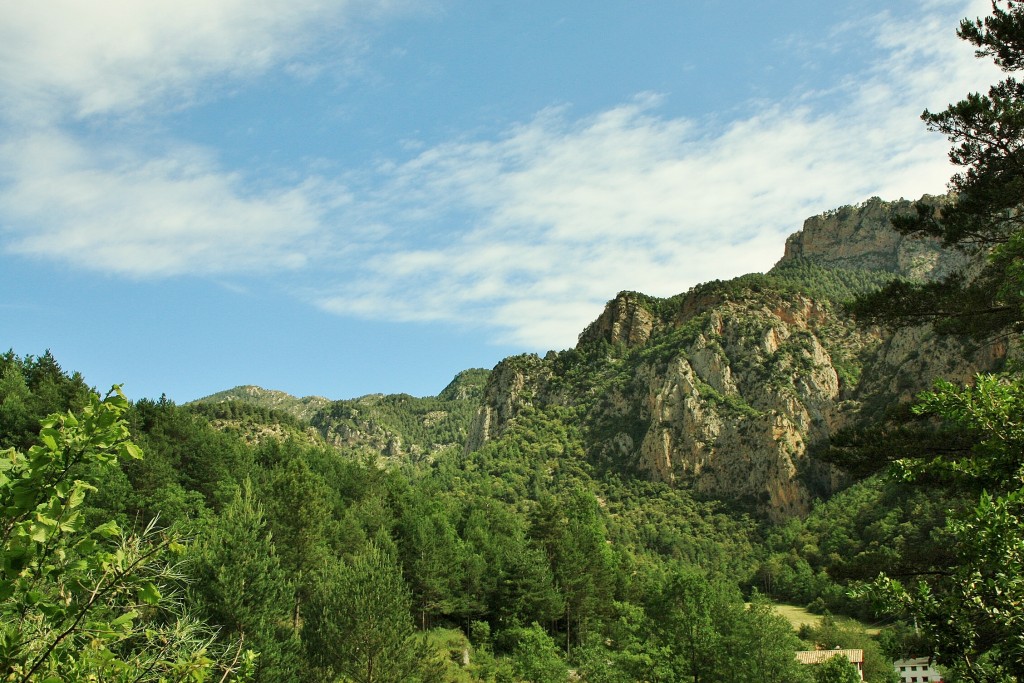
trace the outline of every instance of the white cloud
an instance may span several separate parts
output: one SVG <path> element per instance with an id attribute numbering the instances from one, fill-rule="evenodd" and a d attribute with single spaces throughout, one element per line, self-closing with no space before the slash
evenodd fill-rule
<path id="1" fill-rule="evenodd" d="M 139 277 L 300 270 L 324 249 L 323 215 L 345 200 L 344 191 L 311 177 L 291 186 L 266 186 L 247 175 L 222 168 L 213 152 L 185 143 L 160 141 L 157 124 L 162 108 L 181 109 L 201 97 L 214 99 L 239 83 L 280 66 L 294 73 L 312 66 L 294 63 L 330 41 L 330 49 L 317 52 L 316 60 L 344 59 L 345 45 L 358 44 L 359 36 L 346 28 L 351 20 L 404 9 L 405 0 L 155 0 L 125 3 L 112 0 L 53 0 L 49 2 L 0 2 L 0 173 L 0 205 L 6 251 L 63 261 L 80 267 Z M 139 123 L 135 140 L 114 138 L 124 122 Z M 92 134 L 81 133 L 83 119 L 91 126 Z M 140 142 L 163 151 L 144 151 Z"/>
<path id="2" fill-rule="evenodd" d="M 808 215 L 875 195 L 892 198 L 942 192 L 950 174 L 942 138 L 926 132 L 917 115 L 926 107 L 940 108 L 993 77 L 944 22 L 927 16 L 911 27 L 881 15 L 870 20 L 882 56 L 867 72 L 854 74 L 832 91 L 776 103 L 720 128 L 709 122 L 659 116 L 659 98 L 650 95 L 582 120 L 571 120 L 566 109 L 547 110 L 497 141 L 457 142 L 433 148 L 389 172 L 390 184 L 379 199 L 383 221 L 410 229 L 409 240 L 432 225 L 467 225 L 444 242 L 391 249 L 368 261 L 359 278 L 347 279 L 343 295 L 321 295 L 318 303 L 332 312 L 412 320 L 443 320 L 498 328 L 503 340 L 539 349 L 571 345 L 576 334 L 598 313 L 603 302 L 623 288 L 659 295 L 676 294 L 699 282 L 767 269 L 781 256 L 784 240 Z"/>
<path id="3" fill-rule="evenodd" d="M 303 268 L 323 246 L 317 242 L 322 212 L 334 201 L 344 201 L 338 189 L 308 181 L 299 187 L 267 190 L 256 196 L 238 176 L 222 171 L 200 151 L 180 148 L 164 158 L 137 157 L 122 149 L 111 152 L 89 147 L 53 130 L 0 145 L 0 175 L 6 186 L 0 197 L 0 214 L 5 217 L 9 251 L 107 272 L 138 277 L 249 272 Z"/>
<path id="4" fill-rule="evenodd" d="M 383 11 L 396 2 L 360 0 L 146 0 L 138 3 L 112 0 L 48 0 L 44 2 L 0 2 L 0 84 L 5 94 L 1 110 L 10 118 L 122 114 L 151 105 L 180 107 L 218 77 L 249 78 L 282 62 L 296 58 L 314 47 L 316 39 L 333 38 L 335 46 L 343 42 L 335 34 L 343 28 L 351 12 Z"/>
<path id="5" fill-rule="evenodd" d="M 362 0 L 149 0 L 144 3 L 56 1 L 0 4 L 0 85 L 6 92 L 0 112 L 18 133 L 0 146 L 0 210 L 7 250 L 134 277 L 281 271 L 301 274 L 303 297 L 334 313 L 395 320 L 441 321 L 490 328 L 505 341 L 539 349 L 568 346 L 606 300 L 623 288 L 670 296 L 702 281 L 766 269 L 781 255 L 784 239 L 808 215 L 875 195 L 891 198 L 941 191 L 949 174 L 942 138 L 925 132 L 917 117 L 923 107 L 937 108 L 992 80 L 946 23 L 924 15 L 911 27 L 880 16 L 859 29 L 876 40 L 880 56 L 872 67 L 821 93 L 797 93 L 724 123 L 670 116 L 657 96 L 646 94 L 603 112 L 575 120 L 568 108 L 546 110 L 495 140 L 461 140 L 427 149 L 412 159 L 345 177 L 352 191 L 315 178 L 287 186 L 255 186 L 250 177 L 224 169 L 210 152 L 175 143 L 159 154 L 144 153 L 128 144 L 90 144 L 68 132 L 67 118 L 151 116 L 158 106 L 181 107 L 222 79 L 229 85 L 288 63 L 345 23 L 352 12 L 387 11 L 397 3 Z M 964 13 L 985 14 L 984 3 L 972 2 Z"/>

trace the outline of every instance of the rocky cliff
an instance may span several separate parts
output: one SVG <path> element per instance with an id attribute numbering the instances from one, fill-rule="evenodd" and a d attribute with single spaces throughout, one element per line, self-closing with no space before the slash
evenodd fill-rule
<path id="1" fill-rule="evenodd" d="M 828 494 L 843 481 L 843 474 L 819 459 L 835 432 L 895 401 L 908 400 L 938 377 L 967 380 L 977 371 L 997 368 L 1007 357 L 1007 344 L 980 346 L 937 336 L 926 328 L 891 331 L 857 328 L 838 301 L 878 284 L 878 273 L 925 278 L 939 277 L 964 265 L 965 256 L 943 252 L 936 243 L 902 237 L 892 229 L 888 219 L 896 212 L 910 211 L 910 203 L 872 200 L 859 207 L 848 207 L 807 220 L 803 230 L 788 239 L 785 256 L 771 273 L 702 285 L 681 296 L 661 300 L 631 292 L 620 293 L 582 334 L 575 350 L 507 359 L 494 369 L 468 439 L 467 453 L 503 435 L 527 406 L 570 405 L 581 418 L 587 459 L 596 466 L 627 467 L 648 477 L 692 488 L 705 496 L 745 502 L 775 518 L 803 514 L 815 496 Z"/>
<path id="2" fill-rule="evenodd" d="M 878 198 L 873 198 L 858 206 L 846 206 L 807 219 L 800 231 L 791 235 L 786 242 L 784 255 L 778 265 L 783 266 L 792 260 L 805 259 L 823 266 L 846 269 L 888 272 L 912 279 L 939 279 L 953 272 L 961 270 L 968 262 L 968 257 L 961 252 L 945 249 L 937 239 L 904 236 L 891 228 L 891 220 L 894 215 L 909 215 L 915 212 L 914 202 L 904 200 L 885 202 Z M 938 210 L 950 200 L 946 197 L 926 196 L 919 201 L 934 205 Z"/>

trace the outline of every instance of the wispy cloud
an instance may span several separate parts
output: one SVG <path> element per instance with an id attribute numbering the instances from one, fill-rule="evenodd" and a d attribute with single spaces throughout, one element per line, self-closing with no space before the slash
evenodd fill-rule
<path id="1" fill-rule="evenodd" d="M 352 171 L 342 179 L 316 179 L 268 187 L 221 166 L 211 151 L 174 143 L 162 154 L 146 153 L 125 143 L 101 147 L 73 135 L 66 120 L 105 116 L 149 116 L 157 106 L 184 106 L 218 78 L 232 83 L 287 64 L 325 36 L 324 26 L 343 26 L 350 13 L 388 5 L 320 0 L 142 3 L 133 6 L 60 0 L 57 7 L 9 4 L 0 23 L 0 84 L 12 94 L 0 110 L 19 131 L 0 146 L 0 206 L 7 250 L 137 277 L 289 271 L 302 299 L 338 314 L 394 320 L 440 321 L 488 329 L 504 341 L 539 349 L 567 346 L 616 291 L 628 288 L 666 296 L 705 280 L 765 269 L 781 255 L 783 240 L 809 214 L 876 195 L 891 198 L 941 191 L 948 176 L 943 140 L 925 132 L 916 117 L 924 107 L 937 108 L 992 80 L 946 23 L 923 13 L 912 27 L 881 15 L 869 27 L 879 56 L 874 64 L 819 93 L 794 93 L 776 102 L 752 103 L 746 113 L 725 122 L 671 116 L 657 94 L 644 94 L 609 110 L 574 118 L 572 107 L 548 109 L 495 139 L 463 139 L 426 149 L 410 160 Z M 71 19 L 54 29 L 46 15 L 63 11 Z M 985 14 L 984 3 L 972 2 L 963 13 Z M 51 112 L 29 124 L 29 112 Z"/>
<path id="2" fill-rule="evenodd" d="M 940 107 L 992 77 L 942 22 L 927 17 L 912 27 L 883 16 L 871 19 L 881 56 L 867 72 L 851 74 L 827 93 L 797 93 L 783 101 L 768 103 L 727 124 L 661 116 L 658 97 L 650 94 L 593 116 L 572 120 L 569 110 L 548 110 L 495 141 L 457 142 L 434 148 L 389 171 L 379 200 L 380 220 L 406 232 L 406 240 L 368 259 L 358 278 L 344 278 L 343 294 L 318 296 L 320 306 L 339 313 L 416 320 L 445 320 L 497 328 L 504 341 L 541 349 L 568 345 L 608 298 L 622 288 L 669 296 L 702 281 L 766 269 L 781 256 L 784 238 L 808 215 L 875 195 L 892 198 L 942 192 L 950 173 L 943 140 L 925 132 L 917 116 L 925 106 Z M 415 235 L 436 225 L 464 226 L 447 234 L 447 241 L 423 244 Z"/>
<path id="3" fill-rule="evenodd" d="M 294 72 L 316 68 L 315 60 L 343 60 L 361 41 L 349 25 L 352 21 L 403 9 L 406 0 L 150 0 L 139 2 L 56 0 L 45 3 L 4 3 L 0 8 L 0 201 L 0 231 L 6 251 L 134 277 L 158 277 L 189 274 L 260 273 L 307 268 L 313 255 L 324 252 L 324 214 L 346 200 L 344 191 L 314 176 L 290 185 L 274 185 L 222 166 L 213 150 L 143 132 L 120 136 L 99 131 L 147 131 L 166 109 L 178 110 L 204 99 L 216 99 L 273 68 Z"/>
<path id="4" fill-rule="evenodd" d="M 7 251 L 56 260 L 81 267 L 136 277 L 159 277 L 185 274 L 250 273 L 281 269 L 294 270 L 308 266 L 310 255 L 322 248 L 318 236 L 330 194 L 334 201 L 344 201 L 344 193 L 312 179 L 297 187 L 264 189 L 258 192 L 237 175 L 223 171 L 201 150 L 176 148 L 170 157 L 141 157 L 116 147 L 113 153 L 85 145 L 70 137 L 51 130 L 0 145 L 0 175 L 5 189 L 0 194 L 0 210 L 8 227 Z"/>
<path id="5" fill-rule="evenodd" d="M 343 33 L 351 16 L 383 11 L 398 3 L 394 0 L 150 0 L 126 3 L 115 0 L 50 0 L 46 2 L 8 2 L 0 10 L 0 83 L 5 93 L 3 110 L 9 115 L 88 117 L 103 114 L 123 114 L 154 105 L 181 107 L 220 79 L 234 80 L 255 77 L 271 67 L 302 58 L 323 41 L 333 39 L 335 46 L 353 39 Z"/>

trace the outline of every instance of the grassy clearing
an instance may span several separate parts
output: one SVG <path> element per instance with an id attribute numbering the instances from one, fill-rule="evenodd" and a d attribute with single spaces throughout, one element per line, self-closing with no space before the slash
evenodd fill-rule
<path id="1" fill-rule="evenodd" d="M 786 618 L 790 623 L 794 630 L 799 630 L 801 625 L 806 624 L 813 627 L 818 625 L 821 619 L 821 615 L 813 614 L 804 608 L 792 605 L 777 603 L 773 605 L 775 612 Z"/>
<path id="2" fill-rule="evenodd" d="M 822 616 L 808 611 L 804 608 L 793 605 L 778 603 L 773 605 L 775 611 L 787 619 L 794 630 L 799 630 L 801 625 L 805 624 L 814 627 L 820 623 Z M 869 635 L 874 636 L 878 635 L 880 629 L 846 617 L 838 617 L 839 622 L 856 624 L 861 629 Z"/>

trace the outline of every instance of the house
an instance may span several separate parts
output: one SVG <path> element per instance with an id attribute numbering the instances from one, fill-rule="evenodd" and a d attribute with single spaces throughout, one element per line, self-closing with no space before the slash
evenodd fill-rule
<path id="1" fill-rule="evenodd" d="M 901 683 L 940 683 L 944 680 L 942 674 L 933 665 L 930 658 L 926 657 L 918 658 L 902 659 L 894 661 L 893 664 L 900 677 Z"/>
<path id="2" fill-rule="evenodd" d="M 864 651 L 861 649 L 841 649 L 837 648 L 832 650 L 820 650 L 800 651 L 796 652 L 796 658 L 802 664 L 809 665 L 820 664 L 830 659 L 835 656 L 844 656 L 856 666 L 861 680 L 864 680 Z"/>

